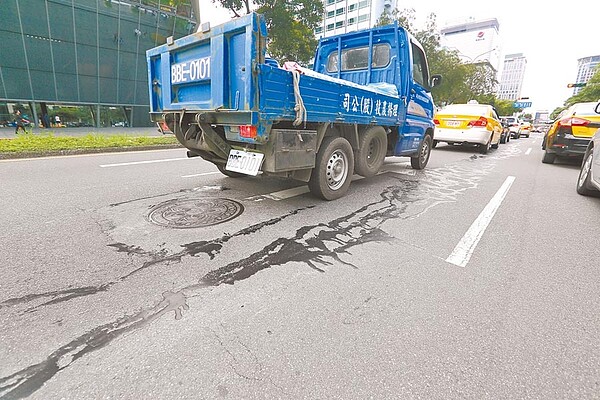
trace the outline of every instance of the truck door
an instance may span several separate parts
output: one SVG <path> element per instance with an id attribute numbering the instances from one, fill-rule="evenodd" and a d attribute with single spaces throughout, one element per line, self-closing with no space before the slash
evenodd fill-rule
<path id="1" fill-rule="evenodd" d="M 418 148 L 426 130 L 432 126 L 433 110 L 433 101 L 429 89 L 429 71 L 425 54 L 421 46 L 411 37 L 410 44 L 411 50 L 410 59 L 412 74 L 412 79 L 409 80 L 409 89 L 408 93 L 406 123 L 403 129 L 403 134 L 404 138 L 403 142 L 402 151 L 410 151 Z"/>

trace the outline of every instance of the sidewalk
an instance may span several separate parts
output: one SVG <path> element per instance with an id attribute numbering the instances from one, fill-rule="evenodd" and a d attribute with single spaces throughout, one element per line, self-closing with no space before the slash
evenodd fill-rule
<path id="1" fill-rule="evenodd" d="M 51 134 L 55 136 L 84 136 L 89 134 L 96 135 L 116 135 L 139 136 L 163 136 L 156 127 L 119 127 L 97 128 L 92 127 L 78 128 L 52 128 L 48 129 L 42 128 L 33 128 L 29 127 L 26 131 L 31 132 L 35 135 L 46 135 Z M 0 139 L 13 138 L 15 137 L 15 127 L 2 127 L 0 130 Z"/>

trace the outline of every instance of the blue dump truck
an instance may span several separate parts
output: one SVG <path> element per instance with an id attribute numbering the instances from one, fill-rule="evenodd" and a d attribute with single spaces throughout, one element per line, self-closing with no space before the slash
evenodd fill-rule
<path id="1" fill-rule="evenodd" d="M 187 150 L 189 157 L 199 156 L 215 164 L 224 175 L 237 178 L 260 173 L 291 178 L 308 183 L 311 192 L 322 199 L 331 200 L 342 197 L 348 190 L 353 174 L 369 177 L 378 173 L 386 156 L 408 156 L 414 169 L 423 169 L 427 164 L 432 146 L 434 130 L 433 116 L 434 106 L 429 90 L 441 80 L 440 76 L 430 76 L 423 47 L 406 30 L 397 24 L 320 39 L 312 70 L 289 62 L 281 66 L 267 55 L 267 32 L 264 17 L 253 13 L 213 28 L 205 25 L 197 32 L 177 40 L 167 38 L 167 43 L 147 51 L 151 117 L 163 132 L 172 132 Z"/>

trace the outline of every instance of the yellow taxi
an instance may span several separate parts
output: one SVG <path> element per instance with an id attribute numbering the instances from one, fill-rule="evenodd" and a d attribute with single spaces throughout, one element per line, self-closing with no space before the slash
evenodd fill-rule
<path id="1" fill-rule="evenodd" d="M 470 101 L 466 104 L 454 104 L 446 106 L 435 113 L 434 118 L 435 125 L 433 146 L 435 147 L 439 142 L 445 142 L 449 144 L 459 144 L 463 145 L 468 144 L 478 146 L 480 153 L 485 154 L 492 148 L 497 148 L 501 139 L 503 128 L 498 115 L 493 106 L 485 104 L 480 104 L 475 101 Z"/>
<path id="2" fill-rule="evenodd" d="M 529 122 L 525 121 L 526 122 L 522 122 L 520 126 L 520 132 L 521 136 L 526 136 L 528 139 L 533 129 L 533 125 Z"/>
<path id="3" fill-rule="evenodd" d="M 584 102 L 577 103 L 564 110 L 553 123 L 547 132 L 542 143 L 542 149 L 546 150 L 541 162 L 553 164 L 557 157 L 583 157 L 589 144 L 591 139 L 600 126 L 600 114 L 596 113 L 595 109 L 598 102 Z"/>

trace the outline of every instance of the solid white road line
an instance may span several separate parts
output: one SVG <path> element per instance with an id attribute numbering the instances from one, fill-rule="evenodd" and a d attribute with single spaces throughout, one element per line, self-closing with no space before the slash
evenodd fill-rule
<path id="1" fill-rule="evenodd" d="M 447 262 L 464 268 L 468 263 L 478 243 L 494 215 L 507 194 L 515 179 L 515 176 L 509 176 L 484 209 L 470 227 L 461 240 L 454 249 L 450 256 L 446 260 Z"/>
<path id="2" fill-rule="evenodd" d="M 308 186 L 299 186 L 292 188 L 264 195 L 262 197 L 277 201 L 286 199 L 310 192 Z"/>
<path id="3" fill-rule="evenodd" d="M 528 148 L 526 152 L 525 151 L 525 155 L 529 155 L 531 153 L 532 149 L 533 148 Z"/>
<path id="4" fill-rule="evenodd" d="M 214 171 L 216 172 L 211 172 L 195 174 L 187 175 L 182 176 L 182 178 L 186 178 L 202 176 L 210 175 L 215 174 L 221 174 L 221 172 L 219 171 Z"/>
<path id="5" fill-rule="evenodd" d="M 186 157 L 184 158 L 162 159 L 156 160 L 152 160 L 133 162 L 120 163 L 112 164 L 105 164 L 99 166 L 102 168 L 112 167 L 125 166 L 133 165 L 146 164 L 157 163 L 175 161 L 187 160 L 191 160 L 192 159 Z"/>

